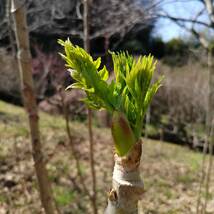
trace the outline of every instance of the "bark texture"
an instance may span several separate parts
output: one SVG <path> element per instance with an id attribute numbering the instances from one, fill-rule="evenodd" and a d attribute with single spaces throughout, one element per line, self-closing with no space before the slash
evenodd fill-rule
<path id="1" fill-rule="evenodd" d="M 144 189 L 144 185 L 140 175 L 140 163 L 142 151 L 142 145 L 141 141 L 134 145 L 132 149 L 127 156 L 123 157 L 119 157 L 116 153 L 114 158 L 115 162 L 113 173 L 113 187 L 109 194 L 108 199 L 108 205 L 105 211 L 105 214 L 138 214 L 138 203 L 143 193 Z"/>
<path id="2" fill-rule="evenodd" d="M 208 101 L 207 106 L 208 104 L 207 117 L 207 121 L 208 133 L 209 135 L 214 119 L 214 61 L 213 63 L 214 57 L 214 47 L 212 47 L 208 52 L 208 88 L 209 86 L 208 93 Z M 213 9 L 214 11 L 214 6 Z"/>
<path id="3" fill-rule="evenodd" d="M 48 174 L 45 165 L 44 158 L 42 152 L 39 130 L 38 120 L 39 120 L 36 101 L 33 84 L 32 74 L 31 57 L 29 45 L 29 38 L 27 29 L 26 16 L 26 12 L 24 6 L 25 1 L 20 1 L 12 0 L 12 4 L 11 13 L 13 14 L 17 45 L 18 47 L 18 57 L 17 55 L 19 66 L 20 76 L 22 93 L 25 107 L 28 114 L 32 146 L 33 160 L 34 158 L 34 164 L 39 186 L 41 201 L 46 213 L 49 214 L 53 214 L 57 213 L 56 210 L 55 204 L 53 200 L 50 184 L 48 178 Z"/>
<path id="4" fill-rule="evenodd" d="M 208 201 L 208 197 L 210 193 L 210 185 L 211 173 L 213 165 L 213 161 L 214 143 L 214 137 L 213 133 L 214 123 L 214 65 L 213 61 L 214 57 L 214 48 L 210 48 L 209 52 L 208 53 L 208 68 L 209 76 L 208 74 L 209 80 L 208 98 L 207 111 L 207 127 L 208 145 L 209 156 L 208 165 L 205 183 L 205 200 L 203 208 L 203 210 L 206 214 L 207 205 Z M 214 12 L 214 8 L 213 6 L 213 10 Z"/>
<path id="5" fill-rule="evenodd" d="M 96 173 L 95 169 L 94 152 L 94 142 L 93 138 L 92 121 L 92 112 L 89 108 L 88 110 L 88 129 L 89 133 L 90 153 L 90 164 L 92 179 L 92 195 L 90 196 L 93 208 L 93 213 L 96 214 L 97 214 L 97 207 L 96 184 Z M 84 43 L 84 48 L 89 54 L 90 52 L 90 8 L 92 1 L 93 0 L 83 0 L 84 13 L 83 14 L 83 25 Z"/>

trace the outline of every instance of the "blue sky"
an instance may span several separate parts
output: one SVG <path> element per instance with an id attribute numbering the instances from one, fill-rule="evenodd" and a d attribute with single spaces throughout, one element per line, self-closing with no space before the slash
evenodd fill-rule
<path id="1" fill-rule="evenodd" d="M 163 9 L 169 14 L 170 14 L 175 17 L 192 18 L 196 15 L 198 11 L 200 11 L 203 7 L 202 3 L 198 1 L 194 0 L 188 0 L 184 1 L 180 0 L 175 1 L 175 3 L 170 3 L 170 0 L 168 0 L 168 5 L 167 3 L 163 5 Z M 162 37 L 164 41 L 167 41 L 173 38 L 184 37 L 188 37 L 188 35 L 189 35 L 187 31 L 181 28 L 176 24 L 166 19 L 161 19 L 157 22 L 154 34 L 154 36 Z M 204 15 L 199 19 L 201 20 L 205 20 L 207 19 L 206 15 Z"/>

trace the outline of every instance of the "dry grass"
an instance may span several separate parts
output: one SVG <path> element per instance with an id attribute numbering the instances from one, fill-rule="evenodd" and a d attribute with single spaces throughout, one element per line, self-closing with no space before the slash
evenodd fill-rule
<path id="1" fill-rule="evenodd" d="M 19 92 L 17 90 L 20 86 L 19 82 L 18 69 L 17 70 L 18 66 L 17 63 L 14 57 L 7 53 L 6 52 L 5 50 L 0 48 L 0 92 L 14 97 L 20 96 Z"/>
<path id="2" fill-rule="evenodd" d="M 166 213 L 170 214 L 175 213 L 184 213 L 189 214 L 195 212 L 202 155 L 191 151 L 186 148 L 169 144 L 164 142 L 145 140 L 143 145 L 142 172 L 145 183 L 145 193 L 140 204 L 142 209 L 141 213 Z M 43 213 L 40 207 L 40 203 L 31 155 L 31 151 L 27 126 L 27 119 L 22 108 L 19 108 L 0 101 L 0 214 L 9 213 L 14 214 Z M 40 119 L 41 133 L 45 156 L 48 164 L 49 175 L 52 182 L 55 198 L 62 213 L 91 213 L 90 203 L 81 188 L 77 177 L 73 159 L 68 145 L 64 121 L 61 117 L 54 117 L 41 112 Z M 106 194 L 111 186 L 112 158 L 112 143 L 109 130 L 95 128 L 95 144 L 96 151 L 95 155 L 98 185 L 97 186 L 99 213 L 103 213 L 103 209 L 106 204 Z M 89 168 L 89 145 L 86 125 L 72 121 L 71 125 L 75 138 L 74 142 L 81 161 L 82 172 L 84 176 L 87 186 L 91 188 L 91 180 Z M 214 177 L 212 177 L 212 181 L 207 213 L 214 213 Z"/>

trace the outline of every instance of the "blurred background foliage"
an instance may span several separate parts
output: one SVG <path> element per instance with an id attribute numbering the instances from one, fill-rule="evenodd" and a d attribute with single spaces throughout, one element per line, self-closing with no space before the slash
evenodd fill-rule
<path id="1" fill-rule="evenodd" d="M 132 3 L 128 0 L 124 1 L 94 1 L 91 10 L 91 29 L 90 36 L 91 54 L 96 58 L 101 55 L 103 64 L 107 64 L 108 69 L 112 71 L 112 63 L 107 49 L 115 51 L 126 50 L 137 57 L 141 54 L 149 55 L 150 52 L 158 61 L 158 72 L 166 76 L 163 86 L 160 90 L 151 106 L 150 115 L 150 122 L 147 130 L 149 137 L 156 138 L 162 138 L 165 140 L 190 145 L 196 147 L 201 147 L 204 141 L 204 130 L 206 110 L 207 76 L 206 72 L 207 67 L 206 54 L 199 42 L 191 35 L 181 38 L 174 38 L 168 41 L 164 41 L 156 32 L 159 24 L 158 19 L 154 14 L 157 14 L 157 8 L 153 7 L 147 14 L 145 10 L 153 1 L 136 1 L 136 5 Z M 67 0 L 62 3 L 56 0 L 52 1 L 51 6 L 49 0 L 30 0 L 26 1 L 28 22 L 32 55 L 33 74 L 35 79 L 35 84 L 37 92 L 37 98 L 40 108 L 45 111 L 51 112 L 61 113 L 61 108 L 58 91 L 59 86 L 65 87 L 71 83 L 63 63 L 57 53 L 62 50 L 56 42 L 58 38 L 65 38 L 69 37 L 73 43 L 83 46 L 82 23 L 81 15 L 83 10 L 82 5 L 78 0 L 72 1 Z M 17 65 L 15 54 L 16 47 L 12 27 L 12 22 L 8 8 L 9 6 L 6 0 L 1 0 L 0 5 L 0 52 L 1 56 L 0 61 L 1 70 L 0 77 L 0 93 L 1 99 L 20 105 L 21 105 L 21 98 L 19 92 L 18 76 L 16 71 Z M 86 119 L 86 112 L 82 104 L 78 101 L 82 94 L 76 91 L 66 94 L 66 101 L 69 105 L 71 113 L 71 117 L 82 120 Z M 109 120 L 108 116 L 97 116 L 105 119 L 97 119 L 98 126 L 101 120 L 107 120 L 102 122 L 102 124 L 108 124 Z M 129 25 L 124 25 L 124 18 L 129 19 Z M 209 46 L 213 45 L 212 39 Z M 148 17 L 148 14 L 154 15 Z"/>

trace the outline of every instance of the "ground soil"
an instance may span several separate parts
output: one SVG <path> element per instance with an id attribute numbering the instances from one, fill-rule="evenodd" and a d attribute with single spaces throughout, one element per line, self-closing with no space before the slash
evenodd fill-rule
<path id="1" fill-rule="evenodd" d="M 196 208 L 201 172 L 202 154 L 197 152 L 191 151 L 187 148 L 164 142 L 143 139 L 143 153 L 141 167 L 142 174 L 145 185 L 145 192 L 139 204 L 141 214 L 178 214 L 182 213 L 187 214 L 196 213 Z M 37 186 L 36 178 L 34 170 L 26 115 L 22 108 L 13 106 L 0 101 L 0 214 L 35 214 L 44 213 L 41 207 Z M 65 122 L 63 118 L 59 116 L 53 116 L 41 113 L 40 120 L 41 139 L 49 173 L 49 178 L 52 184 L 55 199 L 60 211 L 65 214 L 72 213 L 78 214 L 92 213 L 91 204 L 83 189 L 77 173 L 73 156 L 69 144 L 68 138 L 65 130 Z M 95 155 L 95 159 L 97 178 L 97 201 L 99 213 L 103 213 L 106 203 L 107 193 L 111 187 L 111 179 L 113 163 L 113 149 L 111 135 L 108 129 L 94 127 Z M 81 170 L 87 187 L 91 192 L 91 178 L 89 160 L 89 144 L 87 127 L 85 123 L 71 122 L 71 126 L 73 135 L 73 143 L 81 164 Z M 207 213 L 214 213 L 214 172 L 212 175 L 208 200 Z M 202 203 L 205 198 L 205 191 L 203 186 L 202 191 Z"/>

